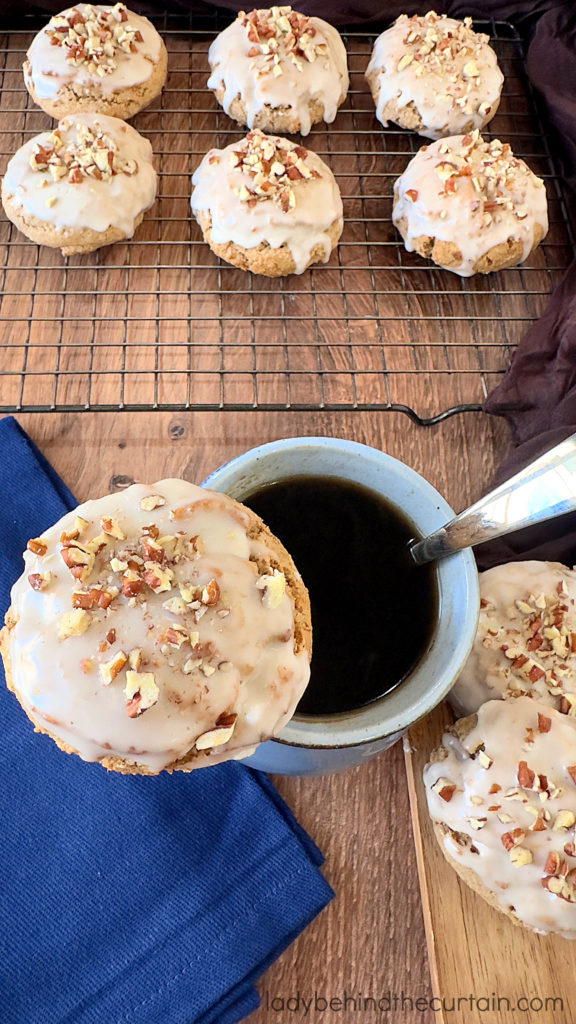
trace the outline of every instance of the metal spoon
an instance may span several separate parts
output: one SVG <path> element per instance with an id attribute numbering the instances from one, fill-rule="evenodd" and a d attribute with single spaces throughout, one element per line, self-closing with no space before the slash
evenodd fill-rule
<path id="1" fill-rule="evenodd" d="M 411 546 L 411 554 L 417 564 L 423 564 L 446 556 L 460 550 L 576 510 L 576 432 L 531 463 L 521 471 L 457 516 L 443 527 Z"/>

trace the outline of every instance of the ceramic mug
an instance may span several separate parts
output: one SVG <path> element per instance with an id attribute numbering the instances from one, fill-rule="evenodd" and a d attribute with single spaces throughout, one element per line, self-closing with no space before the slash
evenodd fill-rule
<path id="1" fill-rule="evenodd" d="M 466 661 L 475 636 L 479 607 L 478 575 L 473 554 L 469 549 L 437 562 L 438 612 L 433 638 L 428 649 L 400 686 L 367 706 L 343 714 L 312 716 L 296 714 L 276 738 L 261 744 L 245 763 L 264 771 L 279 774 L 326 774 L 353 766 L 389 747 L 415 722 L 429 712 L 446 696 Z M 266 484 L 300 475 L 329 476 L 354 481 L 378 493 L 405 513 L 423 536 L 435 530 L 453 517 L 454 512 L 437 491 L 422 477 L 400 461 L 376 449 L 357 443 L 329 437 L 296 437 L 265 444 L 246 452 L 220 467 L 204 480 L 202 486 L 225 493 L 240 501 Z"/>

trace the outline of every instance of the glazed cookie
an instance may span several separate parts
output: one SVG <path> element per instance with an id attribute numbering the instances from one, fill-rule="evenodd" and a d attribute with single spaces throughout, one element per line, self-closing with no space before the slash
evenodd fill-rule
<path id="1" fill-rule="evenodd" d="M 458 714 L 468 715 L 477 711 L 481 704 L 492 699 L 528 695 L 539 701 L 556 707 L 563 712 L 576 711 L 576 572 L 558 563 L 527 561 L 500 565 L 480 574 L 481 606 L 476 640 L 468 660 L 448 699 Z"/>
<path id="2" fill-rule="evenodd" d="M 491 120 L 498 109 L 503 82 L 503 76 L 487 35 L 473 32 L 471 18 L 460 21 L 430 12 L 424 16 L 401 15 L 391 28 L 382 33 L 376 41 L 366 75 L 376 106 L 376 117 L 387 128 L 389 120 L 428 138 L 435 139 L 481 128 Z"/>
<path id="3" fill-rule="evenodd" d="M 511 921 L 541 933 L 554 933 L 568 939 L 576 939 L 576 850 L 574 828 L 576 821 L 576 720 L 525 696 L 512 701 L 491 701 L 481 706 L 477 715 L 462 719 L 443 737 L 442 746 L 434 751 L 423 773 L 428 805 L 441 850 L 458 875 L 493 907 L 505 913 Z"/>
<path id="4" fill-rule="evenodd" d="M 288 6 L 240 13 L 235 21 L 216 38 L 209 50 L 211 73 L 208 84 L 228 115 L 241 125 L 275 132 L 308 134 L 312 125 L 320 121 L 333 122 L 339 107 L 346 97 L 349 83 L 345 48 L 339 33 L 325 21 L 298 13 Z"/>
<path id="5" fill-rule="evenodd" d="M 81 3 L 52 17 L 47 25 L 33 40 L 23 67 L 26 88 L 35 102 L 47 113 L 56 118 L 80 112 L 97 112 L 127 120 L 154 100 L 161 92 L 166 80 L 167 70 L 166 47 L 153 25 L 145 18 L 130 11 L 121 3 L 111 6 L 97 6 Z"/>
<path id="6" fill-rule="evenodd" d="M 270 277 L 301 273 L 314 263 L 327 261 L 341 234 L 343 226 L 343 212 L 341 196 L 332 172 L 315 153 L 284 139 L 266 135 L 256 129 L 240 141 L 220 150 L 211 150 L 204 158 L 192 178 L 193 189 L 191 205 L 207 243 L 218 256 L 237 267 Z"/>
<path id="7" fill-rule="evenodd" d="M 105 245 L 131 237 L 156 197 L 156 179 L 150 143 L 128 124 L 116 118 L 86 113 L 62 120 L 53 132 L 46 132 L 28 141 L 9 162 L 2 184 L 2 202 L 8 218 L 29 238 L 36 243 L 61 249 L 64 255 L 91 252 Z"/>
<path id="8" fill-rule="evenodd" d="M 509 145 L 496 140 L 487 142 L 475 131 L 466 135 L 440 140 L 422 148 L 410 162 L 394 187 L 393 221 L 403 238 L 406 248 L 463 277 L 492 272 L 524 262 L 547 233 L 548 225 L 546 194 L 543 181 L 532 172 L 523 160 L 514 157 Z"/>
<path id="9" fill-rule="evenodd" d="M 250 754 L 259 742 L 277 733 L 290 718 L 308 682 L 311 645 L 310 607 L 307 592 L 288 553 L 256 514 L 227 497 L 179 480 L 164 480 L 151 486 L 139 484 L 80 506 L 27 545 L 24 573 L 14 587 L 1 645 L 8 683 L 38 731 L 47 732 L 63 750 L 122 773 L 155 774 L 162 770 L 187 770 Z"/>

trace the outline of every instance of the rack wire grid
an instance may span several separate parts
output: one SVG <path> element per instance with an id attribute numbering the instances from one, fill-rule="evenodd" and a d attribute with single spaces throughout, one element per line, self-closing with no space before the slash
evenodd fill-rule
<path id="1" fill-rule="evenodd" d="M 152 141 L 159 173 L 158 200 L 132 239 L 86 256 L 63 258 L 57 251 L 31 244 L 4 218 L 0 224 L 0 411 L 196 409 L 402 409 L 424 424 L 464 410 L 476 410 L 500 379 L 526 327 L 541 314 L 550 292 L 576 253 L 563 190 L 525 68 L 524 49 L 515 28 L 506 23 L 477 23 L 475 27 L 490 34 L 506 79 L 500 110 L 484 135 L 503 138 L 546 181 L 551 226 L 546 240 L 522 267 L 464 280 L 406 252 L 391 222 L 393 183 L 424 141 L 411 133 L 379 126 L 364 75 L 377 30 L 345 32 L 351 79 L 350 92 L 333 125 L 316 126 L 305 142 L 327 161 L 336 175 L 344 201 L 345 229 L 331 262 L 283 279 L 266 279 L 232 268 L 212 255 L 190 213 L 190 175 L 211 146 L 223 147 L 244 134 L 219 108 L 206 86 L 209 42 L 231 16 L 167 14 L 155 20 L 169 51 L 169 79 L 159 101 L 135 117 L 132 124 Z M 0 35 L 0 171 L 24 140 L 50 126 L 51 120 L 33 105 L 23 85 L 21 63 L 40 21 L 30 18 Z"/>

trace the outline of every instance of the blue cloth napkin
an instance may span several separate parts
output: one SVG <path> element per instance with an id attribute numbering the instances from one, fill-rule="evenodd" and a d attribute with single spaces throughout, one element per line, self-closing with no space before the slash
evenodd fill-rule
<path id="1" fill-rule="evenodd" d="M 265 777 L 234 762 L 194 772 L 153 777 L 122 776 L 59 751 L 48 736 L 34 733 L 32 725 L 1 681 L 0 698 L 2 737 L 0 752 L 0 1020 L 5 1024 L 234 1024 L 259 1005 L 253 982 L 334 895 L 318 870 L 322 856 Z M 27 542 L 76 504 L 73 497 L 38 450 L 12 418 L 0 421 L 0 614 L 9 606 L 9 588 L 22 571 L 22 552 Z"/>

